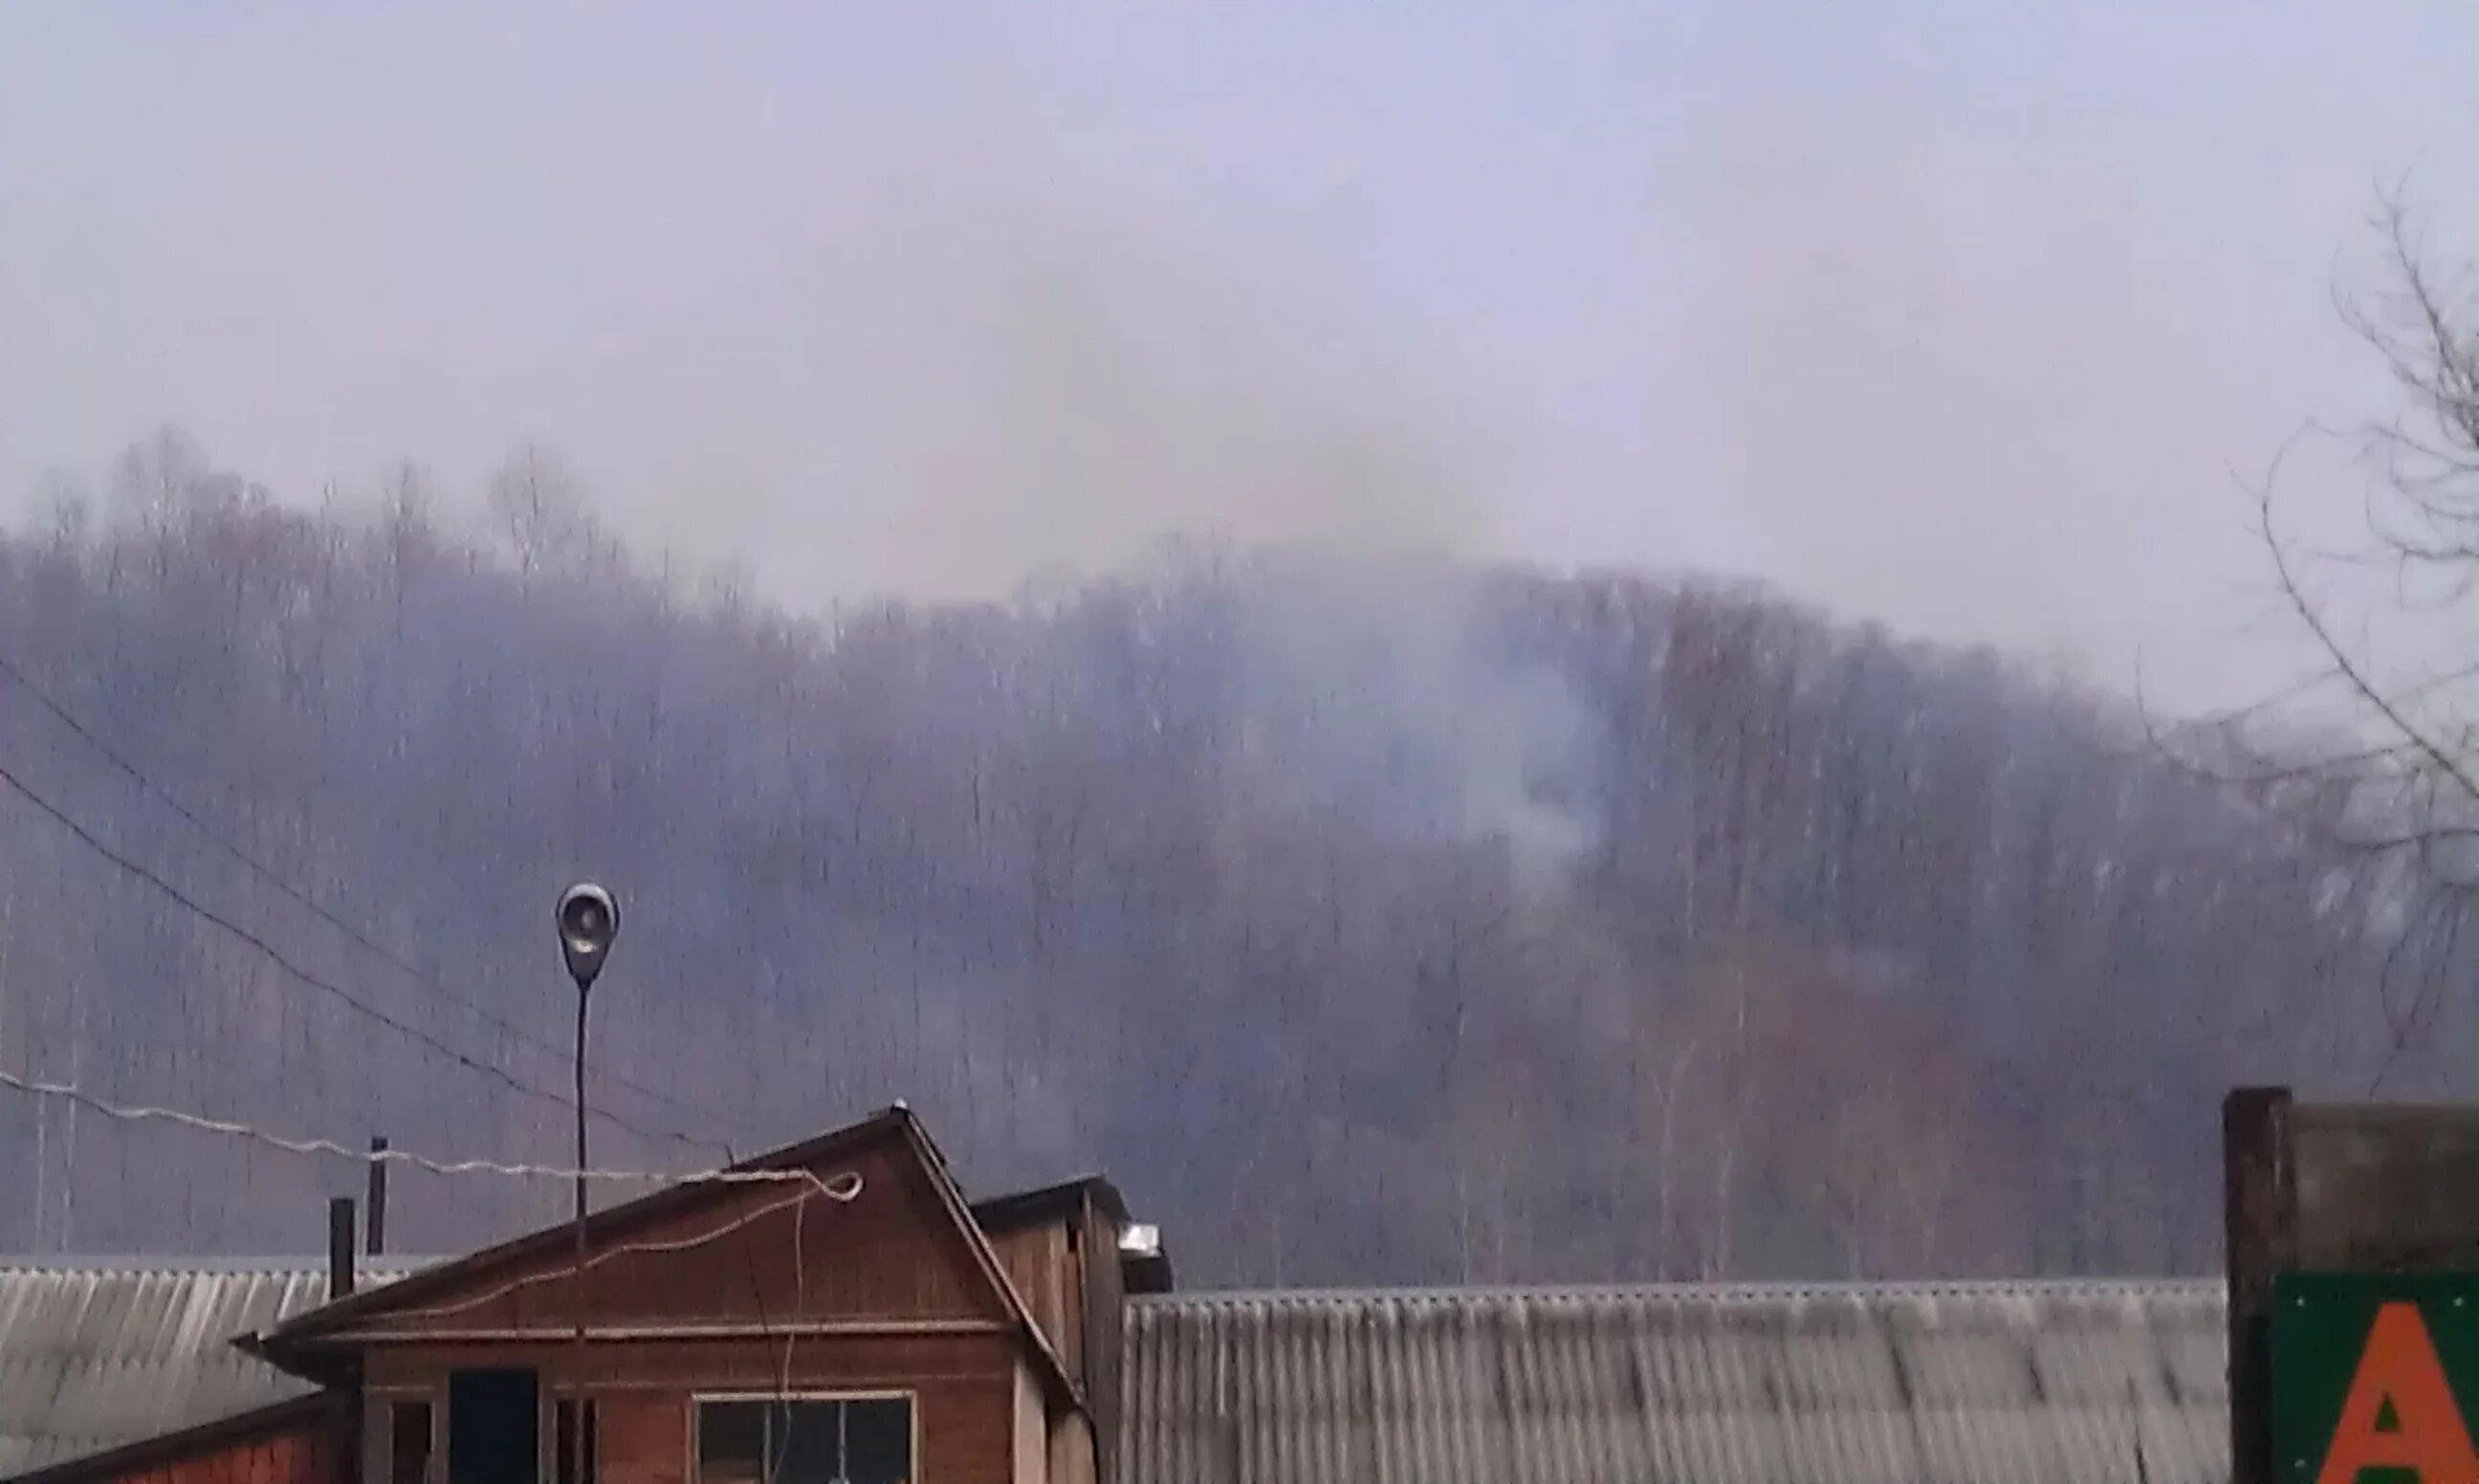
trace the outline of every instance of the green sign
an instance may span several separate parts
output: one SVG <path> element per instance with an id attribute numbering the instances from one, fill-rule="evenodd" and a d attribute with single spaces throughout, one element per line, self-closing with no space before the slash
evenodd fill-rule
<path id="1" fill-rule="evenodd" d="M 2479 1484 L 2479 1451 L 2474 1451 L 2473 1427 L 2479 1425 L 2479 1275 L 2386 1276 L 2309 1273 L 2276 1275 L 2270 1334 L 2273 1463 L 2280 1484 Z"/>

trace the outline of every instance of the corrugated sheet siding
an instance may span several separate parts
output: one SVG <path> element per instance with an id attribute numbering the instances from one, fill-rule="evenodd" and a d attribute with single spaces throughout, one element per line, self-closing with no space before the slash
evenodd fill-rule
<path id="1" fill-rule="evenodd" d="M 1569 1291 L 1428 1291 L 1167 1295 L 1132 1300 L 1127 1310 L 1120 1439 L 1123 1484 L 1637 1484 L 1656 1480 L 1746 1481 L 1756 1484 L 2224 1484 L 2228 1464 L 2222 1292 L 2218 1283 Z"/>
<path id="2" fill-rule="evenodd" d="M 323 1264 L 226 1264 L 211 1267 L 127 1267 L 92 1262 L 60 1265 L 0 1265 L 0 1477 L 33 1470 L 301 1394 L 310 1388 L 233 1348 L 231 1341 L 325 1300 Z M 362 1278 L 366 1284 L 397 1275 L 392 1267 Z"/>

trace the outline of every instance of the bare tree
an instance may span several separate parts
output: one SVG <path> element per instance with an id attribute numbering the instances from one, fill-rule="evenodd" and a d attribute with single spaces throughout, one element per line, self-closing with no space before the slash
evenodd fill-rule
<path id="1" fill-rule="evenodd" d="M 537 444 L 525 444 L 510 454 L 491 475 L 487 499 L 496 532 L 504 542 L 521 576 L 530 578 L 546 571 L 560 569 L 581 561 L 601 540 L 599 526 L 588 506 L 582 485 L 556 452 Z"/>
<path id="2" fill-rule="evenodd" d="M 2398 402 L 2391 414 L 2345 427 L 2307 424 L 2286 442 L 2261 478 L 2246 482 L 2276 601 L 2308 644 L 2311 661 L 2300 678 L 2251 704 L 2176 728 L 2152 725 L 2153 739 L 2185 767 L 2241 789 L 2339 852 L 2341 874 L 2326 882 L 2321 895 L 2390 945 L 2372 971 L 2390 1041 L 2375 1080 L 2431 1026 L 2464 914 L 2479 891 L 2479 638 L 2469 601 L 2479 590 L 2479 306 L 2467 269 L 2441 267 L 2398 192 L 2382 196 L 2372 223 L 2378 257 L 2373 289 L 2337 291 L 2338 315 L 2389 372 Z M 2359 478 L 2358 538 L 2338 545 L 2311 535 L 2291 496 L 2334 481 L 2301 477 L 2296 463 L 2308 451 L 2342 453 Z"/>

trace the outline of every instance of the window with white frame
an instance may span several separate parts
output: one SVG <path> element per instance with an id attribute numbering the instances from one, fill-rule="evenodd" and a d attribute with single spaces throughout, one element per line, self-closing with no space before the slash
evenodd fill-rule
<path id="1" fill-rule="evenodd" d="M 700 1398 L 697 1404 L 698 1484 L 908 1484 L 914 1476 L 912 1402 L 907 1395 Z"/>

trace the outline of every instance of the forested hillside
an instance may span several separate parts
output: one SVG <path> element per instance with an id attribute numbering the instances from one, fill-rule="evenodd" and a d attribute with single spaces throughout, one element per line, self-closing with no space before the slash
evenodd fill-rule
<path id="1" fill-rule="evenodd" d="M 1106 1168 L 1165 1234 L 1189 1282 L 1489 1280 L 2199 1269 L 2217 1253 L 2216 1099 L 2234 1079 L 2415 1090 L 2470 1040 L 2432 992 L 2456 974 L 2453 924 L 2408 889 L 2343 869 L 2287 814 L 2182 775 L 2112 705 L 1989 655 L 1922 648 L 1726 585 L 1295 551 L 1169 550 L 1143 570 L 1000 605 L 866 603 L 788 612 L 623 547 L 553 459 L 521 456 L 472 502 L 407 470 L 307 515 L 163 436 L 0 548 L 0 1070 L 300 1135 L 500 1159 L 563 1159 L 570 995 L 548 929 L 554 893 L 590 875 L 623 894 L 624 934 L 594 1005 L 599 1106 L 597 1164 L 682 1169 L 721 1157 L 663 1136 L 680 1129 L 745 1152 L 901 1097 L 924 1113 L 977 1190 Z M 319 1241 L 319 1195 L 358 1190 L 359 1167 L 0 1091 L 0 1248 L 306 1250 Z M 395 1245 L 447 1250 L 564 1211 L 564 1185 L 398 1177 Z"/>

